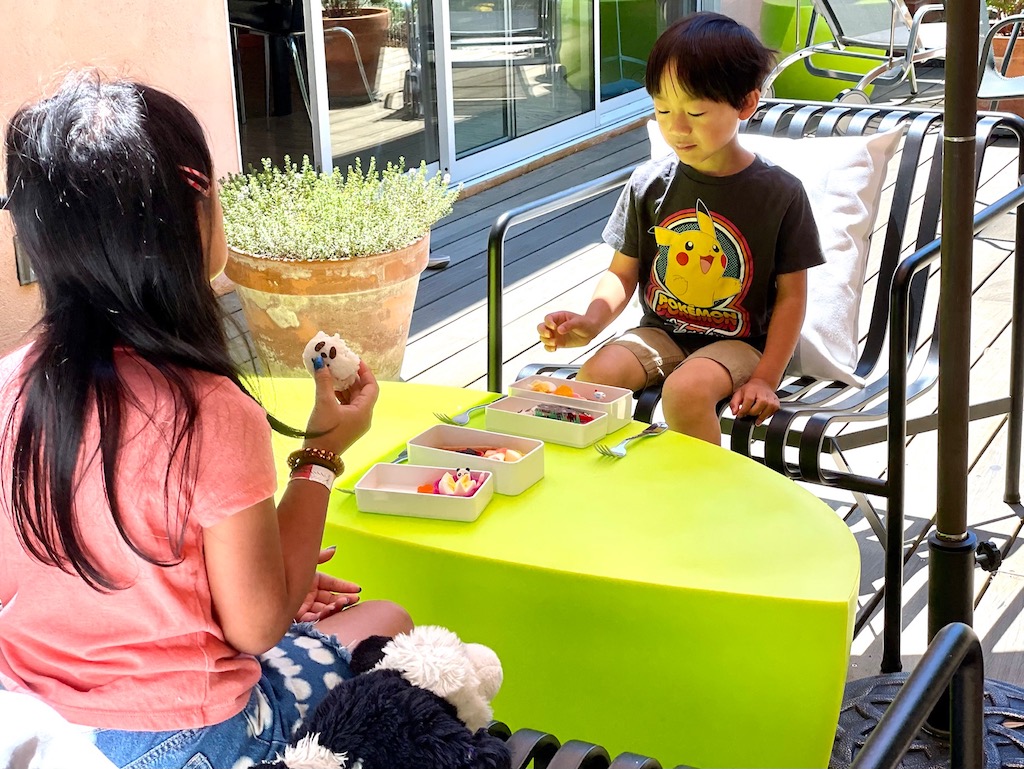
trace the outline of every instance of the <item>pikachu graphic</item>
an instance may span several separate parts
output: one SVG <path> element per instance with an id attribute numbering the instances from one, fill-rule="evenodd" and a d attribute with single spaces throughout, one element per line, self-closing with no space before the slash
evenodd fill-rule
<path id="1" fill-rule="evenodd" d="M 659 245 L 668 247 L 668 256 L 664 280 L 665 288 L 681 302 L 695 307 L 710 308 L 725 299 L 738 294 L 742 289 L 742 283 L 738 279 L 724 277 L 727 262 L 727 258 L 718 240 L 711 215 L 703 201 L 698 198 L 696 206 L 696 217 L 699 229 L 679 232 L 660 226 L 653 227 L 656 241 Z"/>

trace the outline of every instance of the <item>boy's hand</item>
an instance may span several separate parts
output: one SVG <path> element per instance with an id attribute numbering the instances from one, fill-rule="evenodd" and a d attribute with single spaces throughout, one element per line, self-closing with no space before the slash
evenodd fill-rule
<path id="1" fill-rule="evenodd" d="M 737 417 L 752 417 L 756 419 L 756 424 L 759 425 L 779 409 L 780 403 L 774 389 L 766 381 L 756 378 L 751 378 L 748 382 L 736 390 L 730 402 L 730 408 L 733 415 Z"/>
<path id="2" fill-rule="evenodd" d="M 594 337 L 599 330 L 594 329 L 586 317 L 572 312 L 560 311 L 546 315 L 544 322 L 537 327 L 540 339 L 547 351 L 551 352 L 564 347 L 578 347 L 587 345 Z"/>

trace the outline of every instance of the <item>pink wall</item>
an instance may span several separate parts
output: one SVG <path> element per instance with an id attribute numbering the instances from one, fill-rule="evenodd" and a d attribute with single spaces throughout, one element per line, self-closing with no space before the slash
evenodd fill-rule
<path id="1" fill-rule="evenodd" d="M 178 97 L 191 107 L 206 129 L 218 175 L 238 170 L 238 141 L 225 0 L 178 0 L 158 3 L 151 0 L 76 0 L 72 2 L 53 0 L 0 0 L 0 122 L 3 126 L 20 105 L 36 99 L 58 84 L 66 71 L 83 66 L 95 66 L 108 75 L 120 75 L 150 83 Z M 39 316 L 38 293 L 34 286 L 18 286 L 12 241 L 13 232 L 9 216 L 0 212 L 0 337 L 0 354 L 16 346 Z M 3 159 L 0 151 L 0 188 L 4 187 Z"/>

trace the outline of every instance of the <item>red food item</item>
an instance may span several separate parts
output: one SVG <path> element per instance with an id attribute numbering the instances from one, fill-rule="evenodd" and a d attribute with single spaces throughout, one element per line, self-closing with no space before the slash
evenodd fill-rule
<path id="1" fill-rule="evenodd" d="M 417 491 L 420 493 L 428 493 L 432 494 L 435 493 L 435 484 L 431 483 L 426 483 L 418 486 Z"/>

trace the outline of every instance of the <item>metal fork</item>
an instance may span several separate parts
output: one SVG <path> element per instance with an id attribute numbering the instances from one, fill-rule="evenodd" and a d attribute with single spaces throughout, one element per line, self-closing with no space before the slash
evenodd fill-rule
<path id="1" fill-rule="evenodd" d="M 626 446 L 632 441 L 651 436 L 657 435 L 662 433 L 668 429 L 667 423 L 661 422 L 657 422 L 651 424 L 641 432 L 632 436 L 628 437 L 616 445 L 611 447 L 601 443 L 595 444 L 595 449 L 604 456 L 615 458 L 622 458 L 626 456 Z"/>
<path id="2" fill-rule="evenodd" d="M 453 425 L 464 426 L 468 424 L 470 417 L 473 413 L 501 400 L 508 397 L 504 395 L 491 402 L 472 407 L 454 416 L 449 416 L 440 412 L 434 412 L 434 417 L 443 423 Z"/>

